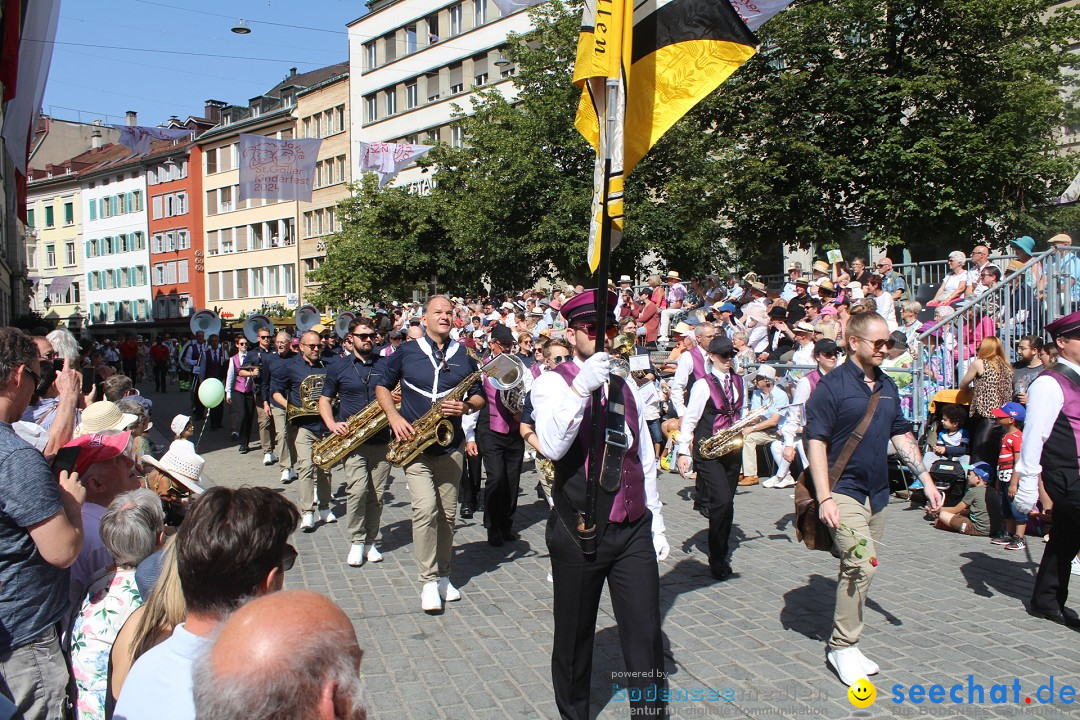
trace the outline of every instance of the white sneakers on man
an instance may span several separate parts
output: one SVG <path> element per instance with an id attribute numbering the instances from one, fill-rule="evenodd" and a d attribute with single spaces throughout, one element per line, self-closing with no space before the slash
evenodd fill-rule
<path id="1" fill-rule="evenodd" d="M 867 678 L 867 673 L 863 663 L 863 656 L 856 646 L 836 649 L 829 649 L 826 654 L 827 662 L 837 674 L 844 685 L 849 687 L 859 680 Z"/>
<path id="2" fill-rule="evenodd" d="M 442 610 L 443 606 L 439 590 L 439 582 L 435 581 L 431 581 L 423 584 L 421 599 L 421 606 L 423 611 L 428 612 L 436 612 Z"/>
<path id="3" fill-rule="evenodd" d="M 362 565 L 364 561 L 364 549 L 365 545 L 362 543 L 352 543 L 347 559 L 347 564 L 354 567 L 358 567 Z"/>
<path id="4" fill-rule="evenodd" d="M 761 482 L 762 487 L 769 488 L 788 488 L 792 487 L 797 483 L 790 473 L 781 478 L 777 476 L 773 476 Z"/>
<path id="5" fill-rule="evenodd" d="M 857 646 L 852 646 L 859 658 L 864 672 L 868 675 L 874 675 L 879 673 L 880 669 L 877 663 L 866 657 Z"/>
<path id="6" fill-rule="evenodd" d="M 438 582 L 438 590 L 441 597 L 448 602 L 458 601 L 462 598 L 460 591 L 451 584 L 448 577 L 441 577 Z"/>
<path id="7" fill-rule="evenodd" d="M 277 459 L 272 453 L 268 452 L 264 454 L 263 462 L 264 466 L 269 466 L 277 462 Z"/>
<path id="8" fill-rule="evenodd" d="M 313 512 L 306 512 L 302 514 L 301 527 L 301 531 L 308 532 L 314 530 L 315 522 L 315 517 Z"/>
<path id="9" fill-rule="evenodd" d="M 321 521 L 324 523 L 334 523 L 337 521 L 337 517 L 333 513 L 331 509 L 327 509 L 322 511 L 321 512 Z"/>
<path id="10" fill-rule="evenodd" d="M 772 476 L 761 482 L 761 486 L 765 488 L 776 488 L 780 482 L 780 478 L 776 476 Z"/>
<path id="11" fill-rule="evenodd" d="M 297 475 L 293 470 L 289 469 L 283 469 L 281 475 L 280 480 L 283 484 L 289 482 L 292 480 L 296 479 Z"/>
<path id="12" fill-rule="evenodd" d="M 377 563 L 383 561 L 383 555 L 378 550 L 374 544 L 364 544 L 364 554 L 368 562 Z"/>

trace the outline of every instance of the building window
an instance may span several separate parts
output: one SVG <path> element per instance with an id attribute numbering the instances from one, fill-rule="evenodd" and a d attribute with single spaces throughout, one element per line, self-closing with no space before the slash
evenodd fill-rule
<path id="1" fill-rule="evenodd" d="M 377 46 L 375 42 L 371 42 L 364 45 L 365 56 L 366 60 L 365 67 L 366 70 L 371 70 L 377 68 Z"/>
<path id="2" fill-rule="evenodd" d="M 417 48 L 417 30 L 415 25 L 405 27 L 405 37 L 406 53 L 409 54 L 416 52 Z"/>
<path id="3" fill-rule="evenodd" d="M 220 272 L 212 272 L 208 274 L 208 301 L 215 301 L 220 299 Z"/>
<path id="4" fill-rule="evenodd" d="M 396 92 L 393 88 L 385 92 L 386 100 L 386 105 L 387 115 L 391 115 L 396 114 L 397 110 L 396 96 Z"/>
<path id="5" fill-rule="evenodd" d="M 439 28 L 439 22 L 438 15 L 431 15 L 426 20 L 428 35 L 428 44 L 433 45 L 439 42 L 439 37 L 440 33 Z"/>
<path id="6" fill-rule="evenodd" d="M 378 117 L 377 104 L 377 96 L 371 96 L 366 99 L 366 116 L 367 122 L 372 122 L 376 121 Z"/>
<path id="7" fill-rule="evenodd" d="M 35 227 L 35 209 L 27 209 L 27 227 L 31 227 L 31 228 Z"/>
<path id="8" fill-rule="evenodd" d="M 448 70 L 449 80 L 450 94 L 453 95 L 463 92 L 464 88 L 463 75 L 463 68 L 461 62 L 453 65 L 449 66 Z"/>
<path id="9" fill-rule="evenodd" d="M 415 81 L 406 85 L 406 107 L 410 110 L 417 107 L 418 103 L 418 87 Z"/>
<path id="10" fill-rule="evenodd" d="M 76 263 L 76 257 L 75 242 L 67 242 L 66 245 L 66 266 L 74 266 Z"/>
<path id="11" fill-rule="evenodd" d="M 215 149 L 208 149 L 205 154 L 206 174 L 213 174 L 217 172 L 217 153 Z"/>
<path id="12" fill-rule="evenodd" d="M 45 205 L 45 228 L 54 228 L 54 209 L 52 205 Z"/>
<path id="13" fill-rule="evenodd" d="M 64 202 L 64 225 L 70 225 L 74 224 L 74 217 L 73 202 Z"/>
<path id="14" fill-rule="evenodd" d="M 51 268 L 56 266 L 56 258 L 55 245 L 46 245 L 46 267 Z"/>
<path id="15" fill-rule="evenodd" d="M 343 104 L 336 107 L 332 112 L 335 119 L 337 132 L 344 132 L 346 128 L 345 123 L 345 105 Z"/>
<path id="16" fill-rule="evenodd" d="M 450 27 L 450 36 L 452 37 L 462 33 L 462 4 L 458 3 L 449 8 Z"/>
<path id="17" fill-rule="evenodd" d="M 474 27 L 479 27 L 487 22 L 487 4 L 486 0 L 473 0 L 474 18 Z"/>
<path id="18" fill-rule="evenodd" d="M 464 134 L 462 126 L 458 125 L 452 125 L 450 128 L 450 143 L 452 147 L 459 148 L 463 147 L 464 143 Z"/>
<path id="19" fill-rule="evenodd" d="M 396 46 L 397 42 L 394 32 L 384 37 L 385 61 L 387 63 L 393 62 L 397 57 L 397 48 Z"/>
<path id="20" fill-rule="evenodd" d="M 233 187 L 231 186 L 219 188 L 219 212 L 229 212 L 233 210 Z"/>
<path id="21" fill-rule="evenodd" d="M 178 249 L 183 250 L 191 249 L 189 232 L 185 230 L 179 230 L 177 233 L 177 239 Z"/>

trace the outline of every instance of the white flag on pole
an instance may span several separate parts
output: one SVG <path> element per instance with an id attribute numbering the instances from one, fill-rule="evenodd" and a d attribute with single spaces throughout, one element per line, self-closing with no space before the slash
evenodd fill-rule
<path id="1" fill-rule="evenodd" d="M 274 201 L 288 201 L 297 200 L 309 202 L 312 196 L 314 176 L 321 139 L 276 139 L 254 134 L 241 134 L 239 147 L 241 159 L 239 183 L 239 199 L 264 198 Z"/>
<path id="2" fill-rule="evenodd" d="M 794 0 L 729 0 L 732 6 L 740 16 L 751 31 L 756 32 L 766 22 L 790 4 Z"/>
<path id="3" fill-rule="evenodd" d="M 189 129 L 180 129 L 119 125 L 110 125 L 120 133 L 118 142 L 132 151 L 134 156 L 142 156 L 148 154 L 151 150 L 151 140 L 176 140 L 191 136 L 193 131 Z"/>
<path id="4" fill-rule="evenodd" d="M 361 172 L 368 171 L 376 172 L 379 177 L 379 187 L 382 188 L 402 170 L 415 160 L 433 148 L 433 146 L 383 142 L 371 143 L 359 142 L 360 150 L 360 161 L 359 165 Z"/>
<path id="5" fill-rule="evenodd" d="M 1058 199 L 1056 203 L 1057 205 L 1073 203 L 1077 201 L 1080 196 L 1080 174 L 1078 174 L 1062 195 Z"/>

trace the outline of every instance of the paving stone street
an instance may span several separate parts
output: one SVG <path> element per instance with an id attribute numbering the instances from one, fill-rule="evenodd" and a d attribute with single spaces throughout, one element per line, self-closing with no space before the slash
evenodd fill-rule
<path id="1" fill-rule="evenodd" d="M 824 640 L 830 628 L 837 562 L 829 553 L 809 551 L 795 541 L 790 490 L 739 489 L 735 513 L 736 548 L 732 563 L 737 575 L 723 584 L 711 579 L 706 561 L 706 520 L 691 509 L 688 483 L 673 473 L 661 473 L 660 490 L 672 553 L 661 565 L 661 603 L 671 693 L 717 693 L 721 698 L 671 701 L 670 717 L 931 717 L 954 718 L 1077 717 L 1072 705 L 1061 704 L 1062 685 L 1080 686 L 1080 634 L 1030 617 L 1023 611 L 1044 545 L 1033 537 L 1026 551 L 1008 552 L 989 541 L 937 531 L 903 501 L 894 499 L 867 610 L 867 628 L 859 647 L 880 664 L 876 702 L 864 711 L 854 709 L 842 684 L 824 663 Z M 550 682 L 551 588 L 543 536 L 548 506 L 536 497 L 533 465 L 526 462 L 517 522 L 522 540 L 490 548 L 480 518 L 458 521 L 452 575 L 464 598 L 436 617 L 421 613 L 411 537 L 409 497 L 401 471 L 395 471 L 386 501 L 380 547 L 386 561 L 354 569 L 344 563 L 349 546 L 343 521 L 293 536 L 300 555 L 286 587 L 303 587 L 328 595 L 352 617 L 364 653 L 363 666 L 371 718 L 556 718 Z M 198 449 L 207 459 L 206 473 L 215 485 L 269 485 L 296 500 L 297 484 L 281 485 L 278 468 L 263 467 L 261 452 L 240 455 L 228 437 L 227 430 L 207 431 Z M 600 606 L 593 671 L 593 714 L 601 718 L 628 718 L 627 702 L 612 695 L 623 668 L 614 618 L 606 596 Z M 173 414 L 188 410 L 186 392 L 152 393 L 155 426 L 166 431 Z M 916 684 L 945 686 L 945 703 L 910 702 L 907 689 Z M 344 475 L 339 468 L 333 476 L 335 514 L 344 515 Z M 1052 681 L 1055 704 L 1041 705 L 1035 691 Z M 969 706 L 969 684 L 985 688 L 985 702 Z M 963 704 L 952 704 L 947 691 L 958 683 Z M 1009 686 L 1005 699 L 991 693 L 995 683 Z M 902 686 L 904 703 L 893 702 L 896 685 Z"/>

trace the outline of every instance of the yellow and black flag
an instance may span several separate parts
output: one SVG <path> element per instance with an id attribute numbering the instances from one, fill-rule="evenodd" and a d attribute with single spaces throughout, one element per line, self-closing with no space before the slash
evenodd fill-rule
<path id="1" fill-rule="evenodd" d="M 600 238 L 603 200 L 606 196 L 611 224 L 611 249 L 621 240 L 623 212 L 623 180 L 663 134 L 692 107 L 705 98 L 756 52 L 758 40 L 728 0 L 639 0 L 636 5 L 630 0 L 586 0 L 573 79 L 583 90 L 574 124 L 597 152 L 588 259 L 591 271 L 595 271 L 600 261 Z M 609 78 L 618 82 L 613 94 L 615 122 L 609 138 L 607 124 Z M 787 4 L 784 0 L 771 0 L 770 5 Z M 605 167 L 610 156 L 610 171 Z"/>

